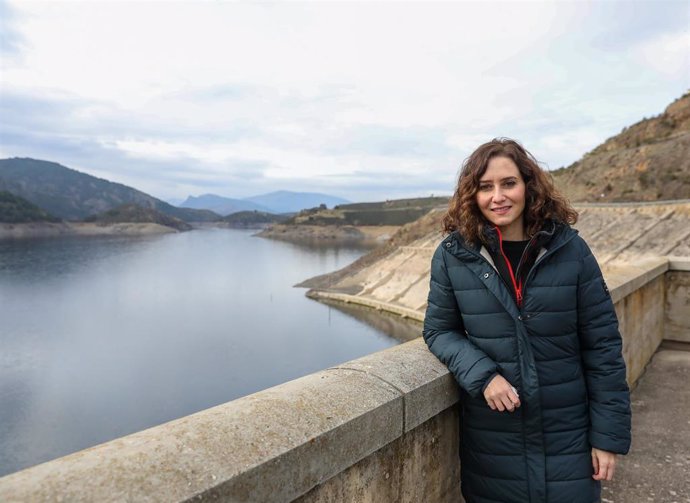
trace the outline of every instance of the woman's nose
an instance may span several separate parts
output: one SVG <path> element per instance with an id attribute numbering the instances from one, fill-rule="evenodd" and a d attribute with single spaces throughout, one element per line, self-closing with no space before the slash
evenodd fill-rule
<path id="1" fill-rule="evenodd" d="M 500 202 L 504 200 L 505 196 L 503 192 L 500 188 L 496 188 L 493 193 L 492 195 L 492 199 L 496 202 Z"/>

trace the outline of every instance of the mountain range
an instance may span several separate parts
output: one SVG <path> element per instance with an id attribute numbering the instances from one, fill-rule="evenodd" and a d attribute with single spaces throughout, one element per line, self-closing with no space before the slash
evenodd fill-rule
<path id="1" fill-rule="evenodd" d="M 304 209 L 317 207 L 323 204 L 329 207 L 350 202 L 342 198 L 321 193 L 301 192 L 295 192 L 283 190 L 240 199 L 229 198 L 213 194 L 207 194 L 196 197 L 190 196 L 179 206 L 183 207 L 209 210 L 222 215 L 226 215 L 242 211 L 256 211 L 280 214 L 287 213 L 294 213 Z"/>
<path id="2" fill-rule="evenodd" d="M 28 158 L 0 159 L 0 191 L 8 192 L 2 198 L 3 211 L 8 221 L 47 219 L 81 220 L 127 205 L 134 205 L 188 222 L 220 221 L 221 216 L 241 211 L 280 213 L 295 213 L 304 209 L 348 203 L 344 199 L 317 193 L 279 191 L 242 199 L 233 199 L 211 194 L 189 198 L 177 207 L 133 188 L 89 175 L 66 167 L 58 163 Z M 620 134 L 610 138 L 568 167 L 552 171 L 556 185 L 574 202 L 599 201 L 651 201 L 690 198 L 690 91 L 673 102 L 659 115 L 644 119 L 623 129 Z M 317 217 L 311 213 L 307 216 L 313 220 Z M 131 210 L 117 214 L 133 214 Z"/>
<path id="3" fill-rule="evenodd" d="M 164 214 L 187 222 L 200 221 L 216 221 L 220 216 L 210 211 L 176 207 L 128 186 L 98 178 L 63 166 L 58 163 L 27 158 L 0 159 L 0 190 L 9 192 L 26 200 L 52 215 L 65 220 L 80 220 L 126 204 L 133 204 L 146 209 L 154 209 Z"/>
<path id="4" fill-rule="evenodd" d="M 344 199 L 320 193 L 278 191 L 242 199 L 232 199 L 210 194 L 197 197 L 190 196 L 179 208 L 131 187 L 92 176 L 53 162 L 28 158 L 0 159 L 0 191 L 5 191 L 26 201 L 20 205 L 13 199 L 13 218 L 17 218 L 18 207 L 27 212 L 28 204 L 34 205 L 44 211 L 50 216 L 65 220 L 83 220 L 125 206 L 134 205 L 146 210 L 155 210 L 161 214 L 188 222 L 202 222 L 219 221 L 221 216 L 243 211 L 278 214 L 291 213 L 323 204 L 332 205 L 348 202 Z M 131 207 L 127 212 L 118 211 L 117 215 L 132 215 Z M 35 212 L 26 218 L 37 218 Z"/>

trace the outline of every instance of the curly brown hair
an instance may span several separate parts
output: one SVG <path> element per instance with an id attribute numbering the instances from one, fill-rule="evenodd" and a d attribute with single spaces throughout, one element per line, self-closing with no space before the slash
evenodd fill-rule
<path id="1" fill-rule="evenodd" d="M 511 159 L 517 166 L 526 186 L 524 219 L 526 233 L 530 238 L 543 227 L 545 220 L 550 219 L 569 224 L 577 223 L 578 214 L 567 200 L 555 187 L 550 174 L 540 168 L 536 159 L 517 141 L 507 138 L 495 138 L 477 148 L 463 163 L 454 194 L 449 202 L 448 209 L 442 220 L 443 232 L 450 233 L 457 230 L 468 243 L 477 244 L 484 240 L 484 226 L 490 224 L 482 215 L 476 201 L 480 180 L 486 170 L 490 159 L 499 156 Z"/>

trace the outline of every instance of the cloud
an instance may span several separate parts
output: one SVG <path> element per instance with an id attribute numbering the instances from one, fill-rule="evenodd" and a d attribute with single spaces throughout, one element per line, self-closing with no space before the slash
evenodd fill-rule
<path id="1" fill-rule="evenodd" d="M 674 33 L 666 33 L 645 41 L 634 47 L 634 53 L 639 62 L 648 68 L 666 76 L 686 83 L 690 82 L 690 33 L 687 29 L 690 25 L 690 18 L 686 25 L 686 30 Z"/>
<path id="2" fill-rule="evenodd" d="M 633 0 L 608 0 L 604 2 L 599 2 L 586 11 L 581 21 L 590 25 L 590 34 L 586 44 L 598 50 L 615 52 L 627 50 L 641 42 L 655 39 L 666 33 L 676 33 L 689 30 L 690 22 L 690 11 L 686 0 L 659 0 L 655 1 Z"/>
<path id="3" fill-rule="evenodd" d="M 167 198 L 210 192 L 244 197 L 277 189 L 316 190 L 358 200 L 358 193 L 382 199 L 418 193 L 451 191 L 460 164 L 478 144 L 500 135 L 517 138 L 549 167 L 566 166 L 627 125 L 660 111 L 690 86 L 686 57 L 687 39 L 681 2 L 634 2 L 611 2 L 365 2 L 351 3 L 175 2 L 14 2 L 0 6 L 8 15 L 2 33 L 12 33 L 14 56 L 1 58 L 0 154 L 41 157 L 86 170 Z"/>
<path id="4" fill-rule="evenodd" d="M 17 56 L 20 52 L 24 41 L 18 30 L 15 29 L 14 24 L 16 21 L 14 12 L 9 6 L 5 0 L 0 0 L 0 55 L 4 58 L 9 58 Z"/>

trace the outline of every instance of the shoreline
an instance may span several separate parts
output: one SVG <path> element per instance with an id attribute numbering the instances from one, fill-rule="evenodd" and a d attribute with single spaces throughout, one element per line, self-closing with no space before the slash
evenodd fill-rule
<path id="1" fill-rule="evenodd" d="M 259 237 L 290 241 L 328 241 L 351 242 L 368 242 L 374 244 L 384 244 L 401 227 L 388 225 L 372 226 L 332 225 L 296 225 L 274 224 L 265 228 L 255 235 Z"/>
<path id="2" fill-rule="evenodd" d="M 0 223 L 0 240 L 38 238 L 72 236 L 106 236 L 110 235 L 133 236 L 157 235 L 180 232 L 173 228 L 154 223 L 126 223 L 104 224 L 77 222 L 61 222 L 57 223 L 45 222 L 37 222 L 33 223 Z"/>
<path id="3" fill-rule="evenodd" d="M 248 230 L 262 231 L 268 224 L 258 223 L 260 224 L 249 224 L 245 225 L 233 224 L 227 222 L 217 221 L 215 222 L 196 222 L 192 223 L 193 230 L 204 229 L 227 229 Z"/>

